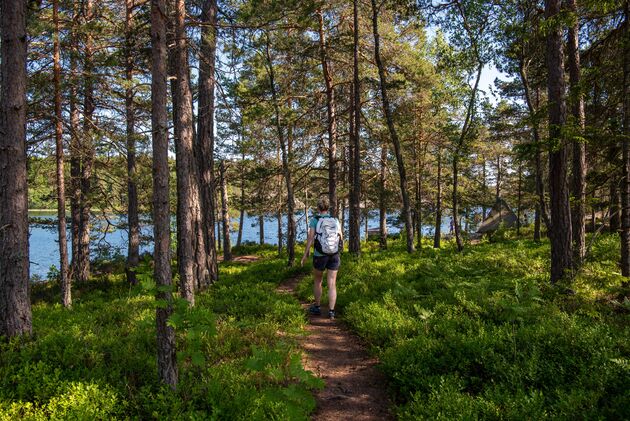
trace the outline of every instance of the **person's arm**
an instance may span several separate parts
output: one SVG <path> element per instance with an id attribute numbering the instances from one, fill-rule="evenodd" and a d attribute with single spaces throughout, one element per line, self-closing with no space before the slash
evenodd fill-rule
<path id="1" fill-rule="evenodd" d="M 313 243 L 315 232 L 314 228 L 309 228 L 306 245 L 305 247 L 305 251 L 301 261 L 301 265 L 303 266 L 310 253 L 310 249 Z"/>

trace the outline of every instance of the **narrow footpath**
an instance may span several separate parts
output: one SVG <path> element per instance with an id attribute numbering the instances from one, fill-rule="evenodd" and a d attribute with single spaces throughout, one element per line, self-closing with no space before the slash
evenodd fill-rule
<path id="1" fill-rule="evenodd" d="M 390 420 L 394 419 L 389 410 L 390 405 L 387 396 L 385 377 L 376 368 L 377 360 L 369 356 L 360 339 L 343 327 L 338 320 L 331 320 L 326 316 L 329 309 L 322 306 L 322 316 L 309 315 L 309 323 L 307 327 L 309 334 L 301 343 L 305 352 L 305 368 L 325 381 L 325 388 L 315 394 L 317 408 L 311 419 L 316 420 Z M 278 292 L 294 294 L 300 278 L 292 278 L 280 285 Z M 308 303 L 302 303 L 304 310 L 308 309 Z"/>

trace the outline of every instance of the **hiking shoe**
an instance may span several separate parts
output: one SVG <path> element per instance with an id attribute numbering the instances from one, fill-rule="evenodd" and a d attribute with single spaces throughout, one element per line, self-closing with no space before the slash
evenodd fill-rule
<path id="1" fill-rule="evenodd" d="M 315 315 L 321 315 L 321 311 L 320 307 L 314 304 L 309 307 L 309 313 Z"/>
<path id="2" fill-rule="evenodd" d="M 335 310 L 330 310 L 329 309 L 328 314 L 329 319 L 335 319 Z"/>

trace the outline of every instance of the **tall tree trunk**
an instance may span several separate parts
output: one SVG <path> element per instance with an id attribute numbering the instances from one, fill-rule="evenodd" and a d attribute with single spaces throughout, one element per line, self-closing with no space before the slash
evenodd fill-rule
<path id="1" fill-rule="evenodd" d="M 240 207 L 241 207 L 239 214 L 239 222 L 237 238 L 237 247 L 240 247 L 242 243 L 242 238 L 244 223 L 244 218 L 245 214 L 244 205 L 243 193 L 241 193 L 241 203 Z"/>
<path id="2" fill-rule="evenodd" d="M 349 252 L 357 255 L 361 253 L 360 234 L 360 207 L 361 185 L 360 162 L 361 104 L 361 85 L 359 71 L 359 23 L 358 0 L 353 0 L 353 74 L 351 106 L 351 128 L 349 141 L 350 143 L 349 152 L 350 152 L 348 169 L 349 171 L 349 235 L 348 248 Z"/>
<path id="3" fill-rule="evenodd" d="M 318 21 L 319 41 L 320 57 L 323 73 L 326 92 L 327 118 L 328 117 L 327 125 L 328 135 L 328 189 L 330 208 L 330 212 L 333 217 L 337 217 L 337 156 L 336 158 L 337 138 L 336 107 L 334 87 L 327 56 L 327 45 L 326 36 L 324 28 L 324 21 L 322 12 L 318 9 L 317 13 Z"/>
<path id="4" fill-rule="evenodd" d="M 539 97 L 540 93 L 537 87 L 535 91 L 536 96 L 534 104 L 526 67 L 522 59 L 519 62 L 519 73 L 524 90 L 526 103 L 528 109 L 529 117 L 531 121 L 533 139 L 535 146 L 535 177 L 536 193 L 538 197 L 538 203 L 539 215 L 542 219 L 547 229 L 549 233 L 551 224 L 545 196 L 543 177 L 542 152 L 541 147 L 540 130 L 537 115 L 540 101 Z"/>
<path id="5" fill-rule="evenodd" d="M 434 248 L 440 248 L 441 244 L 441 236 L 442 214 L 442 167 L 441 162 L 442 160 L 441 151 L 439 147 L 437 149 L 437 172 L 436 189 L 437 187 L 436 196 L 435 224 L 434 239 Z"/>
<path id="6" fill-rule="evenodd" d="M 259 244 L 262 245 L 263 245 L 265 241 L 264 238 L 265 237 L 264 230 L 264 215 L 261 213 L 258 218 L 259 220 Z"/>
<path id="7" fill-rule="evenodd" d="M 398 168 L 400 183 L 400 187 L 403 204 L 402 214 L 405 225 L 407 252 L 411 253 L 415 250 L 414 241 L 414 234 L 412 226 L 411 213 L 409 197 L 407 186 L 407 177 L 402 153 L 402 149 L 394 123 L 391 107 L 389 101 L 386 84 L 386 78 L 384 66 L 381 59 L 380 50 L 380 37 L 378 29 L 378 18 L 379 8 L 377 7 L 376 0 L 371 0 L 372 8 L 372 23 L 374 39 L 374 53 L 379 75 L 379 85 L 381 93 L 382 104 L 391 140 L 393 144 Z"/>
<path id="8" fill-rule="evenodd" d="M 567 150 L 566 141 L 563 133 L 566 121 L 565 80 L 563 46 L 563 27 L 556 21 L 561 10 L 561 0 L 545 0 L 545 17 L 548 21 L 552 21 L 554 26 L 547 31 L 547 61 L 548 75 L 547 84 L 549 104 L 548 108 L 549 116 L 549 138 L 554 146 L 549 154 L 549 168 L 551 215 L 551 282 L 554 283 L 566 277 L 573 267 L 572 236 L 571 219 L 567 178 Z"/>
<path id="9" fill-rule="evenodd" d="M 127 150 L 128 205 L 128 228 L 129 232 L 128 241 L 128 252 L 126 269 L 127 281 L 132 284 L 136 284 L 137 282 L 135 270 L 139 263 L 139 233 L 138 200 L 136 177 L 136 155 L 135 114 L 133 80 L 134 64 L 134 25 L 133 16 L 134 0 L 126 0 L 125 43 L 125 78 L 127 86 L 125 92 L 126 128 Z"/>
<path id="10" fill-rule="evenodd" d="M 459 209 L 458 186 L 459 155 L 457 152 L 453 158 L 453 164 L 452 168 L 453 172 L 453 189 L 452 194 L 453 208 L 452 206 L 453 215 L 452 219 L 456 242 L 457 247 L 458 251 L 463 250 L 463 244 L 461 239 L 459 217 Z"/>
<path id="11" fill-rule="evenodd" d="M 12 337 L 32 333 L 32 322 L 29 283 L 28 203 L 26 140 L 27 74 L 26 70 L 27 50 L 26 15 L 26 2 L 19 0 L 3 0 L 0 11 L 1 55 L 0 74 L 2 83 L 0 87 L 0 173 L 0 336 Z"/>
<path id="12" fill-rule="evenodd" d="M 284 131 L 281 124 L 279 102 L 275 80 L 275 75 L 273 61 L 270 52 L 269 38 L 267 38 L 266 50 L 266 55 L 268 63 L 268 74 L 270 87 L 274 109 L 274 121 L 277 131 L 281 154 L 283 174 L 287 191 L 287 238 L 288 266 L 293 266 L 295 258 L 295 199 L 290 166 L 290 155 L 288 150 Z M 281 225 L 281 221 L 279 221 L 279 228 Z"/>
<path id="13" fill-rule="evenodd" d="M 486 195 L 487 192 L 488 194 L 488 181 L 486 171 L 486 158 L 484 155 L 483 159 L 482 174 L 483 181 L 482 190 L 483 188 L 484 201 L 483 205 L 481 207 L 481 220 L 484 221 L 486 220 L 486 214 L 488 210 L 486 207 L 485 199 Z"/>
<path id="14" fill-rule="evenodd" d="M 199 86 L 198 109 L 198 126 L 195 147 L 199 172 L 200 194 L 203 223 L 203 228 L 205 235 L 205 246 L 207 257 L 207 267 L 209 280 L 214 283 L 218 278 L 217 253 L 214 227 L 215 219 L 214 196 L 215 192 L 214 167 L 214 138 L 215 82 L 217 5 L 216 0 L 203 0 L 200 18 L 202 23 L 199 56 Z"/>
<path id="15" fill-rule="evenodd" d="M 172 313 L 173 298 L 170 289 L 172 285 L 170 261 L 170 223 L 169 190 L 167 89 L 167 64 L 166 21 L 167 12 L 165 0 L 151 0 L 151 28 L 152 80 L 151 84 L 152 100 L 151 118 L 153 159 L 153 218 L 154 240 L 154 277 L 156 286 L 161 287 L 156 294 L 156 299 L 166 304 L 156 307 L 157 350 L 158 374 L 161 381 L 174 389 L 178 381 L 175 336 L 174 330 L 167 322 Z"/>
<path id="16" fill-rule="evenodd" d="M 499 201 L 499 200 L 501 196 L 501 169 L 502 171 L 501 164 L 501 156 L 499 155 L 498 154 L 496 164 L 497 172 L 496 176 L 495 197 L 495 202 Z"/>
<path id="17" fill-rule="evenodd" d="M 78 280 L 79 268 L 79 240 L 81 220 L 80 213 L 80 203 L 81 199 L 80 186 L 81 164 L 81 145 L 79 137 L 79 110 L 77 104 L 79 99 L 77 86 L 79 81 L 78 72 L 78 61 L 75 54 L 71 54 L 70 59 L 70 76 L 72 80 L 70 84 L 69 91 L 70 131 L 70 173 L 71 181 L 70 186 L 71 191 L 70 195 L 71 209 L 71 243 L 72 247 L 71 276 L 75 281 Z M 73 17 L 71 25 L 70 37 L 72 41 L 71 49 L 77 52 L 79 36 L 77 30 L 80 13 L 76 4 L 73 7 Z"/>
<path id="18" fill-rule="evenodd" d="M 522 165 L 519 161 L 518 167 L 518 171 L 517 202 L 517 235 L 520 235 L 521 222 L 522 200 L 522 179 L 523 173 L 522 169 Z"/>
<path id="19" fill-rule="evenodd" d="M 417 247 L 420 251 L 422 247 L 422 226 L 423 222 L 422 213 L 422 182 L 424 167 L 424 162 L 425 150 L 423 150 L 423 144 L 422 140 L 423 132 L 421 130 L 418 136 L 417 143 L 414 149 L 415 196 L 415 220 L 417 240 Z M 422 120 L 422 116 L 420 116 L 420 120 Z"/>
<path id="20" fill-rule="evenodd" d="M 622 203 L 621 255 L 621 272 L 623 277 L 630 278 L 630 5 L 628 0 L 624 2 L 624 14 L 625 18 L 624 22 L 623 53 L 623 123 L 624 137 L 622 142 L 623 164 Z M 627 280 L 623 283 L 625 287 L 629 286 L 630 282 Z"/>
<path id="21" fill-rule="evenodd" d="M 245 169 L 241 168 L 240 187 L 240 210 L 238 231 L 237 242 L 237 247 L 240 247 L 242 242 L 242 238 L 244 226 L 245 206 L 245 181 L 244 170 Z M 241 157 L 241 163 L 244 164 L 245 156 L 244 152 L 242 152 Z"/>
<path id="22" fill-rule="evenodd" d="M 387 249 L 387 237 L 388 233 L 387 229 L 386 212 L 386 197 L 387 165 L 387 158 L 388 154 L 387 143 L 384 139 L 381 143 L 380 170 L 379 177 L 379 222 L 380 244 L 381 249 Z"/>
<path id="23" fill-rule="evenodd" d="M 341 183 L 347 191 L 348 183 L 348 146 L 344 146 L 342 150 L 342 164 Z M 346 205 L 347 195 L 344 194 L 338 202 L 340 206 L 340 212 L 339 210 L 341 230 L 345 238 L 346 226 Z M 350 121 L 352 121 L 352 113 L 350 113 Z M 353 127 L 353 123 L 349 125 Z M 352 131 L 350 129 L 350 134 Z"/>
<path id="24" fill-rule="evenodd" d="M 535 242 L 539 242 L 541 238 L 541 225 L 540 208 L 538 203 L 537 202 L 535 206 L 534 225 L 534 231 L 533 238 Z"/>
<path id="25" fill-rule="evenodd" d="M 62 100 L 61 91 L 61 65 L 60 42 L 59 36 L 60 32 L 60 25 L 58 13 L 59 5 L 59 0 L 53 0 L 53 13 L 54 31 L 53 35 L 54 89 L 55 129 L 56 157 L 56 177 L 57 199 L 58 233 L 59 243 L 61 298 L 62 305 L 67 308 L 71 307 L 72 303 L 71 292 L 71 279 L 69 273 L 68 260 L 66 219 L 64 161 Z"/>
<path id="26" fill-rule="evenodd" d="M 279 206 L 276 214 L 277 226 L 277 240 L 278 244 L 277 247 L 279 255 L 282 251 L 283 247 L 283 237 L 282 216 L 282 201 L 280 200 Z"/>
<path id="27" fill-rule="evenodd" d="M 610 181 L 610 198 L 609 211 L 610 219 L 609 228 L 611 233 L 618 233 L 620 229 L 621 220 L 620 215 L 620 204 L 619 185 L 619 181 L 618 176 L 615 172 L 612 177 Z"/>
<path id="28" fill-rule="evenodd" d="M 91 201 L 90 193 L 95 151 L 93 114 L 95 110 L 94 93 L 94 67 L 93 58 L 94 50 L 92 34 L 88 30 L 85 35 L 83 77 L 84 82 L 83 91 L 84 96 L 83 119 L 83 132 L 81 142 L 80 203 L 79 207 L 80 217 L 78 245 L 78 257 L 79 261 L 77 278 L 79 282 L 86 282 L 90 276 L 90 223 Z M 94 7 L 93 0 L 86 0 L 83 11 L 86 26 L 90 24 L 94 18 Z"/>
<path id="29" fill-rule="evenodd" d="M 224 161 L 220 161 L 220 178 L 221 200 L 221 214 L 223 238 L 223 255 L 224 261 L 228 261 L 232 260 L 232 256 L 230 234 L 230 221 L 228 195 L 226 175 L 226 170 Z"/>
<path id="30" fill-rule="evenodd" d="M 576 0 L 566 0 L 567 9 L 572 13 L 573 23 L 569 26 L 567 48 L 569 75 L 571 94 L 570 99 L 573 122 L 579 134 L 580 138 L 573 141 L 572 190 L 571 212 L 573 247 L 574 256 L 573 263 L 577 268 L 581 263 L 585 254 L 585 211 L 586 189 L 586 155 L 585 144 L 581 139 L 584 132 L 585 120 L 584 98 L 581 92 L 580 82 L 581 76 L 579 44 L 579 27 Z"/>
<path id="31" fill-rule="evenodd" d="M 192 97 L 190 89 L 188 66 L 188 52 L 185 25 L 186 8 L 184 0 L 175 0 L 174 38 L 175 44 L 172 51 L 173 57 L 173 113 L 175 122 L 176 162 L 178 208 L 177 223 L 178 233 L 177 237 L 178 257 L 178 267 L 182 297 L 188 301 L 192 307 L 195 302 L 194 292 L 195 286 L 194 266 L 195 262 L 194 249 L 195 236 L 193 220 L 195 201 L 193 196 L 196 192 L 193 185 L 195 174 L 194 175 Z"/>

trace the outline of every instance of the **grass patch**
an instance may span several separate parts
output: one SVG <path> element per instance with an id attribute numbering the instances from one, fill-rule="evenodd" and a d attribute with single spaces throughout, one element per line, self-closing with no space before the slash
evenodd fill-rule
<path id="1" fill-rule="evenodd" d="M 294 274 L 296 269 L 287 269 L 284 260 L 269 257 L 250 264 L 230 263 L 220 264 L 220 281 L 208 291 L 197 296 L 197 305 L 178 319 L 178 345 L 180 381 L 177 391 L 173 392 L 161 386 L 157 378 L 155 334 L 155 301 L 152 294 L 139 287 L 130 289 L 122 274 L 105 274 L 84 285 L 76 285 L 73 308 L 68 311 L 53 301 L 58 298 L 58 286 L 52 282 L 34 286 L 33 304 L 34 337 L 0 344 L 0 420 L 30 419 L 306 419 L 316 405 L 310 391 L 321 386 L 321 382 L 303 369 L 297 340 L 304 332 L 305 316 L 298 302 L 292 297 L 275 293 L 275 288 L 281 280 Z M 269 250 L 263 250 L 264 255 L 271 256 Z"/>
<path id="2" fill-rule="evenodd" d="M 526 240 L 485 242 L 457 253 L 449 243 L 439 250 L 428 248 L 409 256 L 400 242 L 392 244 L 389 251 L 379 251 L 374 243 L 367 243 L 361 258 L 344 255 L 338 281 L 338 310 L 344 320 L 367 341 L 381 360 L 381 368 L 389 378 L 399 417 L 403 419 L 537 419 L 541 418 L 582 419 L 630 419 L 630 312 L 630 306 L 611 306 L 606 298 L 619 293 L 620 278 L 617 267 L 618 236 L 605 236 L 595 244 L 591 258 L 572 285 L 577 295 L 568 295 L 548 284 L 549 245 Z M 310 280 L 304 280 L 298 289 L 304 299 L 312 298 Z"/>

